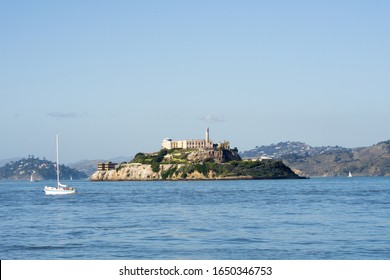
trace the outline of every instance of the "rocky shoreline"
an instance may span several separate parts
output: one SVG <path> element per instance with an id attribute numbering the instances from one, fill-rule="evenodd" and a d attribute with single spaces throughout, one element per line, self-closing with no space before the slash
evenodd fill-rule
<path id="1" fill-rule="evenodd" d="M 154 172 L 151 164 L 131 163 L 121 164 L 117 169 L 106 171 L 97 171 L 91 175 L 90 180 L 93 181 L 153 181 L 168 180 L 172 181 L 197 180 L 249 180 L 272 179 L 302 179 L 306 178 L 297 175 L 281 162 L 259 162 L 255 163 L 249 163 L 245 165 L 249 167 L 240 170 L 234 169 L 229 173 L 222 173 L 208 168 L 207 164 L 160 164 L 158 172 Z M 227 164 L 218 164 L 216 168 L 225 169 L 233 164 L 225 163 Z M 263 173 L 258 173 L 259 167 Z M 258 168 L 254 172 L 253 168 Z"/>

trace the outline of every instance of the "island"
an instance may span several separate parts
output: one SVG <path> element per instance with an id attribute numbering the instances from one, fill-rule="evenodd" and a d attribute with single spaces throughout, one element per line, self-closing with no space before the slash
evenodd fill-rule
<path id="1" fill-rule="evenodd" d="M 92 174 L 90 178 L 91 181 L 135 181 L 168 180 L 211 180 L 256 179 L 300 179 L 305 178 L 296 174 L 280 160 L 265 159 L 259 160 L 242 160 L 238 152 L 238 148 L 230 148 L 230 143 L 226 141 L 214 143 L 209 139 L 209 128 L 207 128 L 205 139 L 177 140 L 174 141 L 169 138 L 164 139 L 162 143 L 161 148 L 158 152 L 150 153 L 140 153 L 136 154 L 133 160 L 116 165 L 112 163 L 100 163 L 99 170 Z"/>
<path id="2" fill-rule="evenodd" d="M 50 180 L 54 180 L 57 178 L 56 169 L 56 163 L 48 160 L 44 158 L 34 157 L 33 155 L 29 155 L 27 158 L 23 158 L 16 161 L 12 161 L 6 164 L 0 168 L 0 180 L 27 180 L 31 181 Z M 76 180 L 85 179 L 89 176 L 85 173 L 61 164 L 59 167 L 61 180 Z"/>

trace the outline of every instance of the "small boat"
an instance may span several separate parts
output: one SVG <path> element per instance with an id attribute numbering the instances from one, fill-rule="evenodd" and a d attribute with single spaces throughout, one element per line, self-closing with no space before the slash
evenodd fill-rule
<path id="1" fill-rule="evenodd" d="M 349 171 L 348 177 L 352 177 L 352 173 Z"/>
<path id="2" fill-rule="evenodd" d="M 76 188 L 71 187 L 67 187 L 66 185 L 60 183 L 59 176 L 59 162 L 58 139 L 58 135 L 56 135 L 56 146 L 57 156 L 56 168 L 57 178 L 57 185 L 56 187 L 50 186 L 46 186 L 44 187 L 44 191 L 46 195 L 61 195 L 72 194 L 76 193 Z"/>

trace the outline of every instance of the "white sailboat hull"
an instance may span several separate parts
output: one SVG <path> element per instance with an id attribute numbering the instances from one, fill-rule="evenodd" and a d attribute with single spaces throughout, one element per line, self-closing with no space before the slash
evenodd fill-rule
<path id="1" fill-rule="evenodd" d="M 47 185 L 44 189 L 45 194 L 48 195 L 61 195 L 72 194 L 76 193 L 76 189 L 74 188 L 61 188 L 49 187 Z"/>

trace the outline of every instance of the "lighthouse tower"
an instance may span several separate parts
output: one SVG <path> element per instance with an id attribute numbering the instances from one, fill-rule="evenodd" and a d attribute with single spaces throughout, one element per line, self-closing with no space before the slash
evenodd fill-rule
<path id="1" fill-rule="evenodd" d="M 209 128 L 207 128 L 206 131 L 206 139 L 205 137 L 206 143 L 210 141 L 209 138 Z"/>

